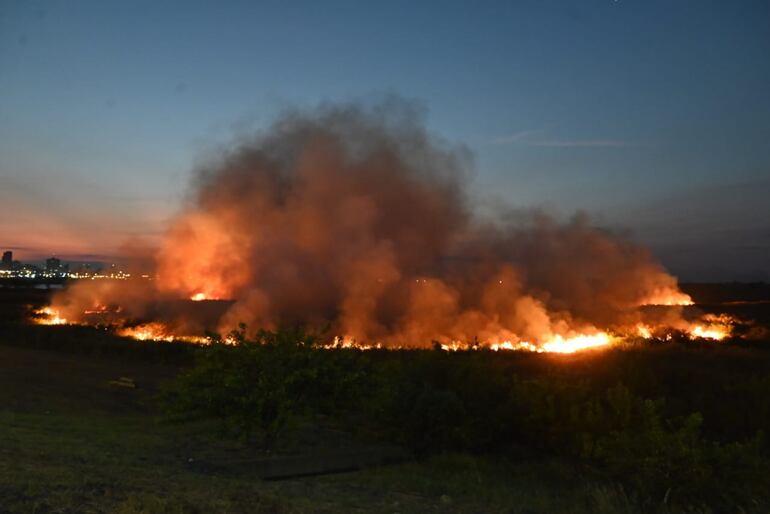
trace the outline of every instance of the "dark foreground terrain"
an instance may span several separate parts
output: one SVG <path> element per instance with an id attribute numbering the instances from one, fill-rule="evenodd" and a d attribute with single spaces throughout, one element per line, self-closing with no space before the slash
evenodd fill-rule
<path id="1" fill-rule="evenodd" d="M 423 460 L 347 473 L 265 482 L 247 466 L 213 471 L 196 467 L 196 459 L 229 461 L 234 453 L 251 451 L 211 437 L 208 426 L 166 424 L 150 401 L 158 382 L 173 376 L 174 369 L 99 357 L 0 346 L 0 512 L 203 512 L 638 512 L 620 486 L 569 462 L 553 458 L 508 460 L 460 453 L 437 455 Z M 137 389 L 110 387 L 109 382 L 125 375 L 134 378 Z"/>
<path id="2" fill-rule="evenodd" d="M 331 352 L 285 342 L 298 333 L 268 337 L 266 347 L 244 341 L 240 349 L 217 347 L 197 350 L 189 345 L 134 342 L 92 328 L 28 326 L 22 322 L 28 305 L 46 301 L 44 292 L 3 291 L 0 298 L 0 512 L 481 512 L 519 513 L 770 512 L 768 449 L 764 437 L 770 426 L 770 342 L 687 343 L 632 344 L 616 350 L 567 356 L 474 352 Z"/>

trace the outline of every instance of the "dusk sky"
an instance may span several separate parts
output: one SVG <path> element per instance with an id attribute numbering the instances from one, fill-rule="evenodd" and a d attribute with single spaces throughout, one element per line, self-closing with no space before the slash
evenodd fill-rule
<path id="1" fill-rule="evenodd" d="M 686 280 L 770 280 L 770 13 L 770 2 L 762 1 L 699 1 L 603 0 L 480 2 L 144 2 L 76 1 L 44 2 L 0 0 L 0 248 L 14 250 L 18 259 L 32 259 L 52 253 L 75 259 L 116 254 L 126 241 L 137 238 L 155 243 L 188 192 L 189 172 L 222 145 L 263 128 L 282 110 L 325 102 L 373 101 L 393 93 L 421 105 L 431 132 L 468 148 L 474 155 L 473 203 L 482 207 L 503 200 L 518 208 L 541 208 L 563 218 L 585 210 L 597 226 L 629 231 L 633 239 L 649 246 L 671 271 Z"/>

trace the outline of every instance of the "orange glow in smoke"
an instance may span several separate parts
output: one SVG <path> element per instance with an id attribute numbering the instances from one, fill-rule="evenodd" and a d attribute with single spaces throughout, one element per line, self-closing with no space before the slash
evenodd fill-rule
<path id="1" fill-rule="evenodd" d="M 680 306 L 693 305 L 694 302 L 690 296 L 676 289 L 665 288 L 656 291 L 645 299 L 642 303 L 642 305 L 676 306 Z"/>
<path id="2" fill-rule="evenodd" d="M 158 263 L 157 286 L 160 291 L 175 293 L 194 300 L 231 298 L 235 289 L 247 281 L 248 269 L 241 261 L 243 248 L 227 222 L 227 212 L 219 219 L 201 214 L 192 213 L 174 226 L 167 236 L 157 256 Z"/>

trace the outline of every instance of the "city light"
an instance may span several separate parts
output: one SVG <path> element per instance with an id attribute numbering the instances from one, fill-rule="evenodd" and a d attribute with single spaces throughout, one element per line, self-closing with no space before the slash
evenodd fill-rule
<path id="1" fill-rule="evenodd" d="M 125 280 L 134 279 L 153 280 L 152 275 L 145 273 L 134 275 L 122 269 L 116 264 L 64 262 L 60 259 L 53 256 L 42 262 L 23 262 L 13 259 L 13 253 L 10 249 L 3 252 L 0 264 L 0 287 L 7 285 L 27 284 L 31 283 L 49 285 L 62 284 L 69 280 Z"/>

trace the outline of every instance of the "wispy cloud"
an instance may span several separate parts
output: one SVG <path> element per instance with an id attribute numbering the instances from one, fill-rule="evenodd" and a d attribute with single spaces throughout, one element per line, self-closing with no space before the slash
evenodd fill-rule
<path id="1" fill-rule="evenodd" d="M 539 130 L 524 130 L 497 137 L 489 141 L 490 144 L 500 145 L 515 144 L 525 146 L 541 147 L 568 148 L 609 147 L 625 147 L 634 145 L 627 141 L 615 139 L 554 139 L 543 137 L 543 131 Z"/>
<path id="2" fill-rule="evenodd" d="M 621 140 L 605 139 L 589 139 L 585 140 L 536 140 L 522 142 L 529 146 L 552 147 L 619 147 L 630 146 L 629 142 Z"/>
<path id="3" fill-rule="evenodd" d="M 531 136 L 536 135 L 542 131 L 536 130 L 525 130 L 523 131 L 515 132 L 510 134 L 497 137 L 491 140 L 489 144 L 496 144 L 500 145 L 504 144 L 519 143 L 525 140 Z"/>

